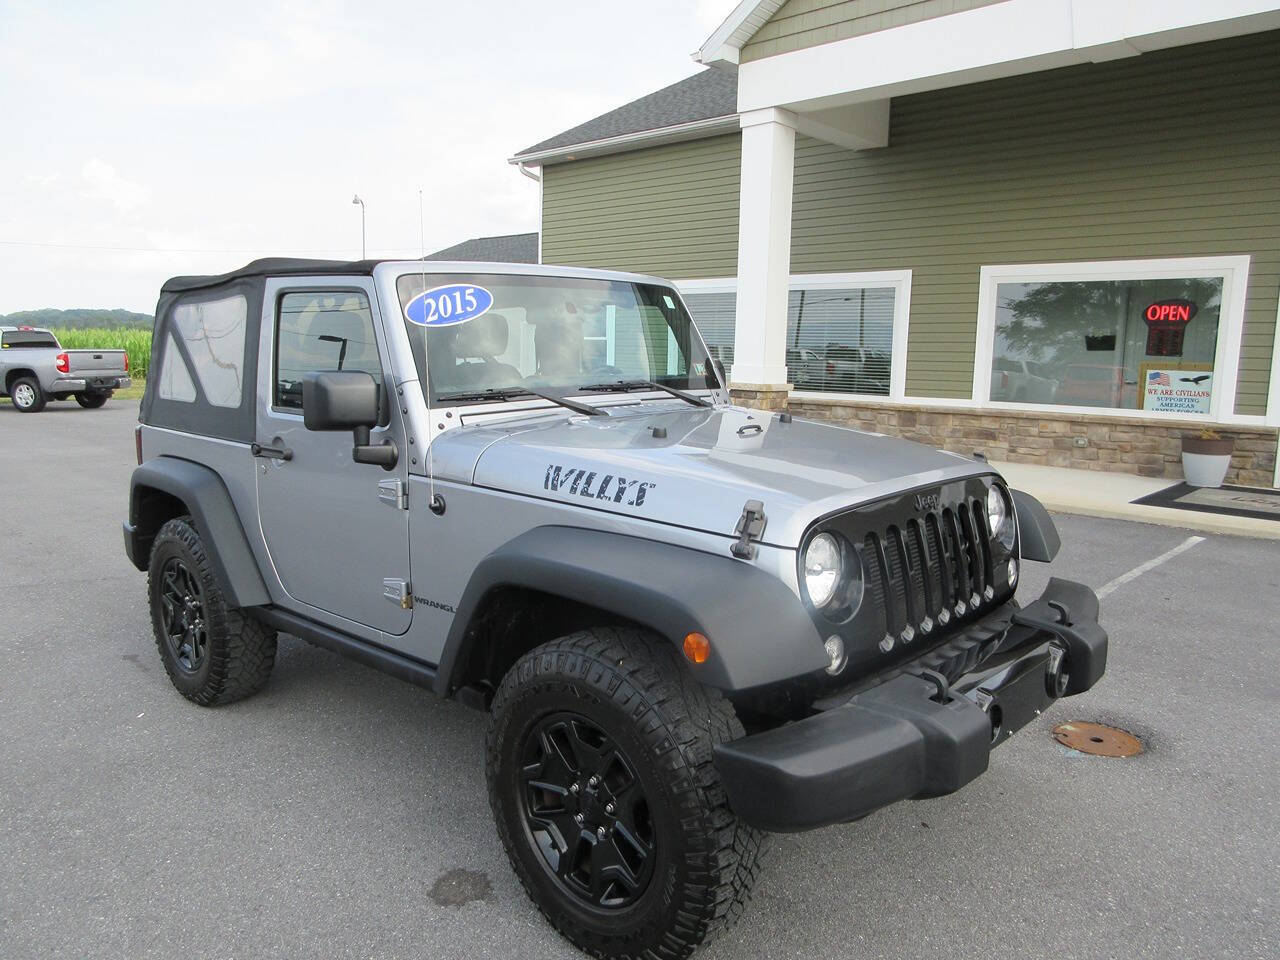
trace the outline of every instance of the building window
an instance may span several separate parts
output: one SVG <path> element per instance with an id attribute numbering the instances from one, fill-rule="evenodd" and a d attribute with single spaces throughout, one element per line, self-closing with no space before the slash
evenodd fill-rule
<path id="1" fill-rule="evenodd" d="M 905 351 L 911 271 L 822 275 L 793 275 L 788 298 L 785 360 L 790 381 L 796 391 L 902 397 L 905 380 Z M 721 358 L 732 379 L 736 301 L 734 280 L 689 280 L 678 285 L 712 356 Z"/>
<path id="2" fill-rule="evenodd" d="M 712 358 L 722 360 L 728 376 L 732 376 L 734 349 L 736 297 L 733 280 L 725 281 L 691 281 L 679 284 L 680 291 Z"/>
<path id="3" fill-rule="evenodd" d="M 1232 411 L 1248 258 L 1212 258 L 1201 261 L 1143 261 L 1127 263 L 1064 264 L 984 268 L 975 400 L 1001 403 L 1129 411 L 1152 416 L 1210 416 L 1228 414 Z"/>
<path id="4" fill-rule="evenodd" d="M 889 396 L 893 347 L 896 289 L 891 286 L 872 286 L 829 288 L 802 286 L 789 292 L 786 360 L 789 380 L 796 390 Z"/>

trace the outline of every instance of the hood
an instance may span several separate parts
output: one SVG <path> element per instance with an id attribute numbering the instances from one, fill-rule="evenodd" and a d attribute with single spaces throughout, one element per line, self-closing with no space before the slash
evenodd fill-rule
<path id="1" fill-rule="evenodd" d="M 441 435 L 433 445 L 437 468 L 476 485 L 699 530 L 731 537 L 747 500 L 762 500 L 767 520 L 763 543 L 794 549 L 811 521 L 834 511 L 900 492 L 965 476 L 992 472 L 988 464 L 916 443 L 826 423 L 796 419 L 785 422 L 769 412 L 736 407 L 692 408 L 683 403 L 658 401 L 610 408 L 610 416 L 542 416 L 470 425 Z"/>

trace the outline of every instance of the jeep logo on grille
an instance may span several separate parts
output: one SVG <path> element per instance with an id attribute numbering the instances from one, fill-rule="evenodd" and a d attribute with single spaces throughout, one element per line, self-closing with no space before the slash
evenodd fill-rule
<path id="1" fill-rule="evenodd" d="M 940 508 L 940 496 L 936 493 L 918 494 L 914 499 L 914 504 L 917 510 L 922 511 L 934 511 Z"/>

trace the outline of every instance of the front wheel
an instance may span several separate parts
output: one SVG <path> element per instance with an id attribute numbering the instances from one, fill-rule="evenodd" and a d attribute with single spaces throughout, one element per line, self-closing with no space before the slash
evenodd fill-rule
<path id="1" fill-rule="evenodd" d="M 80 407 L 87 409 L 97 409 L 102 407 L 107 401 L 111 395 L 109 392 L 78 392 L 73 395 Z"/>
<path id="2" fill-rule="evenodd" d="M 46 406 L 47 398 L 37 379 L 31 377 L 20 377 L 11 384 L 9 391 L 13 405 L 18 412 L 33 413 L 41 411 Z"/>
<path id="3" fill-rule="evenodd" d="M 670 646 L 635 629 L 592 629 L 550 642 L 529 653 L 508 672 L 495 697 L 488 739 L 487 777 L 490 801 L 501 837 L 515 871 L 535 904 L 566 938 L 595 957 L 654 960 L 687 957 L 700 944 L 735 921 L 748 900 L 759 865 L 761 834 L 738 820 L 730 810 L 711 757 L 715 744 L 744 735 L 731 705 L 718 692 L 697 685 Z"/>

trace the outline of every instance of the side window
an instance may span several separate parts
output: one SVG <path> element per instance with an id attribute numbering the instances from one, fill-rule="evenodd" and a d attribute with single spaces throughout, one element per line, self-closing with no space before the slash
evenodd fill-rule
<path id="1" fill-rule="evenodd" d="M 194 366 L 194 372 L 209 403 L 217 407 L 235 408 L 241 405 L 243 382 L 244 349 L 247 320 L 247 302 L 244 296 L 236 295 L 218 300 L 182 303 L 174 307 L 171 317 L 172 328 L 184 343 Z"/>
<path id="2" fill-rule="evenodd" d="M 280 301 L 277 317 L 273 402 L 275 407 L 300 410 L 302 406 L 302 377 L 312 371 L 367 371 L 378 383 L 382 382 L 382 368 L 377 349 L 370 306 L 365 293 L 349 291 L 309 291 L 284 294 Z"/>
<path id="3" fill-rule="evenodd" d="M 166 340 L 164 348 L 163 359 L 158 382 L 158 396 L 162 399 L 191 403 L 196 400 L 196 390 L 189 370 L 170 335 Z"/>

